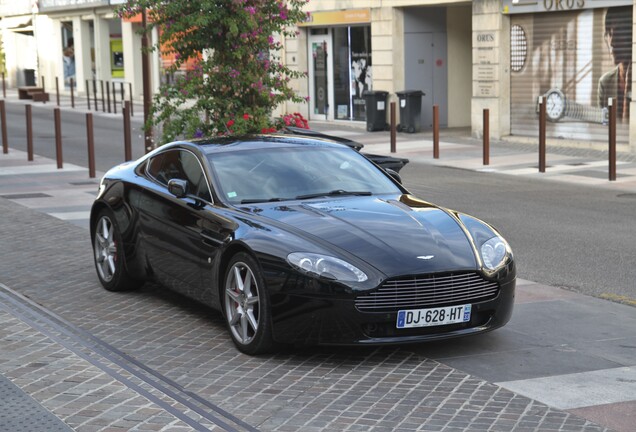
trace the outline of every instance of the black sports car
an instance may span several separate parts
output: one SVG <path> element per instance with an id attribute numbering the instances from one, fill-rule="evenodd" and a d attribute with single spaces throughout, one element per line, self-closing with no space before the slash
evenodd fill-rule
<path id="1" fill-rule="evenodd" d="M 132 289 L 151 279 L 220 310 L 227 322 L 229 332 L 238 349 L 250 355 L 269 351 L 279 344 L 387 344 L 416 342 L 480 333 L 503 326 L 512 314 L 516 277 L 515 263 L 509 246 L 493 227 L 471 216 L 435 206 L 408 193 L 391 170 L 380 168 L 351 147 L 322 138 L 291 135 L 267 135 L 170 143 L 135 161 L 116 166 L 105 174 L 91 212 L 91 229 L 97 275 L 106 290 Z"/>

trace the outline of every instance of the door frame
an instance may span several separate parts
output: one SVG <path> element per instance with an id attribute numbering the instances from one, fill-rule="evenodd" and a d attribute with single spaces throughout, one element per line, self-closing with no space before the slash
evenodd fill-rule
<path id="1" fill-rule="evenodd" d="M 309 119 L 314 120 L 334 120 L 334 112 L 333 108 L 334 104 L 333 83 L 333 42 L 331 29 L 327 29 L 327 34 L 319 35 L 308 35 L 308 67 L 309 89 Z M 326 78 L 327 82 L 327 107 L 326 114 L 315 114 L 315 103 L 317 95 L 315 93 L 315 81 L 314 68 L 313 43 L 326 43 L 327 63 L 327 74 Z"/>

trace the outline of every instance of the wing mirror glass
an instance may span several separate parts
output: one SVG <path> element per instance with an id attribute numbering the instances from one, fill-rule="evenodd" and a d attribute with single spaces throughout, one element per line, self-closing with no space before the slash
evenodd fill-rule
<path id="1" fill-rule="evenodd" d="M 184 198 L 187 194 L 187 181 L 180 179 L 171 179 L 168 183 L 168 189 L 171 194 L 178 198 Z"/>

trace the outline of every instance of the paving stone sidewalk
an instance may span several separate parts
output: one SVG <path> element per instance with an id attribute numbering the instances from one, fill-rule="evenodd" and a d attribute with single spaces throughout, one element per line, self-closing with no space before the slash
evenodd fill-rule
<path id="1" fill-rule="evenodd" d="M 414 353 L 408 347 L 337 349 L 330 348 L 292 349 L 271 356 L 253 357 L 242 355 L 234 348 L 217 313 L 151 284 L 134 293 L 110 293 L 100 287 L 94 275 L 88 230 L 0 198 L 2 241 L 0 245 L 0 283 L 68 321 L 71 325 L 116 348 L 156 373 L 205 401 L 232 414 L 254 429 L 269 431 L 314 431 L 331 430 L 364 431 L 487 431 L 602 431 L 608 429 L 572 414 L 555 409 Z M 24 323 L 24 315 L 3 302 L 0 315 L 3 324 L 0 339 L 0 372 L 72 428 L 79 431 L 154 430 L 191 430 L 183 421 L 197 422 L 206 430 L 219 429 L 192 409 L 155 387 L 150 388 L 127 370 L 127 364 L 115 361 L 70 337 L 64 338 Z M 106 362 L 108 369 L 94 366 Z M 185 416 L 179 421 L 174 414 Z"/>

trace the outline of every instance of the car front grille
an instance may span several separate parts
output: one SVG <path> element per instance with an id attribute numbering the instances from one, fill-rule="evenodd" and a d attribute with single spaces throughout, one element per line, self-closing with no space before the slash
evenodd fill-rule
<path id="1" fill-rule="evenodd" d="M 456 273 L 454 274 L 420 275 L 390 279 L 375 291 L 359 296 L 355 299 L 355 307 L 362 312 L 396 312 L 403 309 L 413 309 L 446 306 L 486 301 L 496 297 L 500 286 L 495 282 L 485 280 L 479 273 Z"/>

